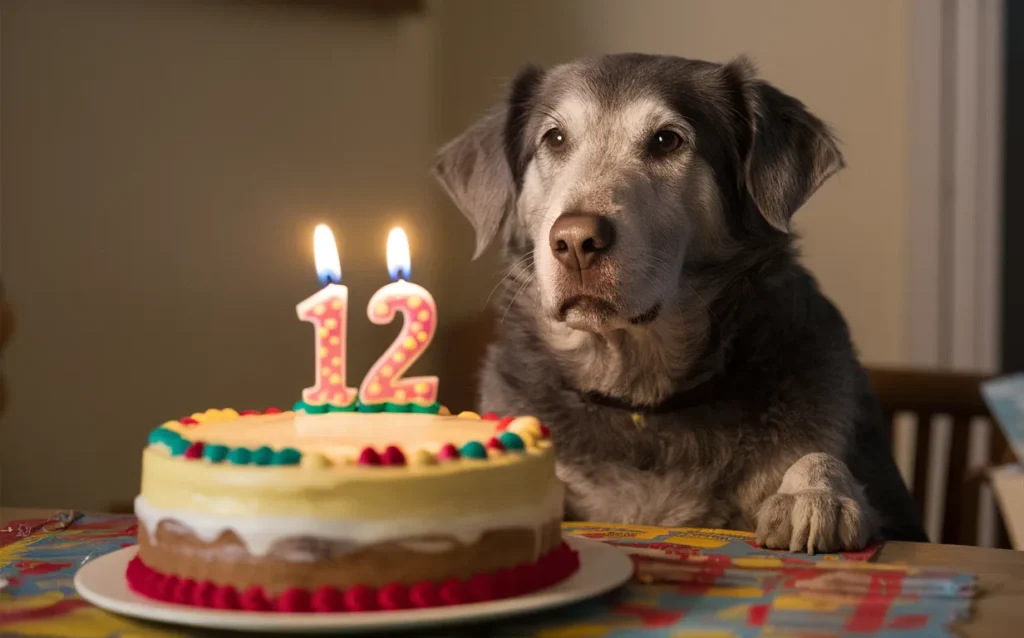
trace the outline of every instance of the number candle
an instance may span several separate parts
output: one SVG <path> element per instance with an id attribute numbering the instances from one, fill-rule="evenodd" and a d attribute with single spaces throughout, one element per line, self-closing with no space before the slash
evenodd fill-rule
<path id="1" fill-rule="evenodd" d="M 314 233 L 314 255 L 318 277 L 325 287 L 296 306 L 299 319 L 313 323 L 315 332 L 315 384 L 303 390 L 302 397 L 307 404 L 319 406 L 325 404 L 338 407 L 349 407 L 356 399 L 356 388 L 346 387 L 346 341 L 348 294 L 347 287 L 339 284 L 341 277 L 340 263 L 334 237 L 329 227 L 322 224 L 316 227 Z"/>
<path id="2" fill-rule="evenodd" d="M 375 324 L 383 325 L 391 323 L 397 311 L 403 313 L 404 323 L 398 337 L 372 367 L 362 382 L 359 392 L 360 403 L 370 405 L 388 403 L 395 405 L 433 406 L 437 398 L 438 377 L 418 377 L 402 378 L 402 376 L 427 348 L 436 332 L 437 309 L 434 299 L 426 289 L 408 281 L 411 265 L 408 242 L 405 233 L 399 228 L 393 228 L 389 234 L 387 242 L 387 258 L 389 273 L 393 282 L 381 288 L 371 297 L 367 310 L 368 317 Z"/>

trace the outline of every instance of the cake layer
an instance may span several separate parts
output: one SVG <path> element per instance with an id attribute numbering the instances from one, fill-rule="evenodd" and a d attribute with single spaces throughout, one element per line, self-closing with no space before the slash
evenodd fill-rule
<path id="1" fill-rule="evenodd" d="M 308 538 L 335 543 L 336 552 L 344 546 L 354 547 L 387 542 L 398 542 L 409 539 L 439 538 L 450 539 L 463 544 L 474 544 L 487 531 L 497 529 L 516 529 L 528 531 L 539 538 L 539 530 L 553 521 L 561 521 L 563 513 L 563 486 L 553 480 L 547 493 L 532 503 L 513 505 L 494 503 L 483 511 L 476 509 L 455 510 L 438 505 L 437 510 L 413 516 L 399 516 L 383 519 L 368 519 L 299 515 L 257 515 L 253 516 L 227 515 L 184 509 L 168 509 L 153 505 L 147 497 L 140 495 L 135 502 L 135 514 L 146 529 L 155 530 L 165 521 L 174 521 L 188 528 L 195 537 L 204 542 L 213 542 L 229 532 L 254 556 L 266 555 L 279 542 L 295 538 Z M 419 541 L 416 546 L 429 551 L 430 543 Z M 544 548 L 536 547 L 531 558 L 535 558 Z"/>
<path id="2" fill-rule="evenodd" d="M 291 587 L 315 588 L 322 586 L 346 588 L 358 585 L 377 587 L 390 583 L 411 584 L 426 580 L 441 582 L 450 578 L 465 579 L 479 573 L 493 573 L 516 565 L 533 563 L 561 543 L 559 519 L 549 519 L 536 528 L 506 528 L 495 524 L 468 543 L 445 535 L 409 535 L 400 540 L 360 544 L 309 536 L 279 539 L 264 555 L 253 555 L 238 535 L 229 530 L 212 540 L 201 538 L 186 525 L 172 520 L 163 520 L 156 528 L 140 522 L 139 556 L 146 564 L 160 572 L 199 581 L 208 580 L 218 585 L 241 587 L 256 585 L 276 594 Z"/>

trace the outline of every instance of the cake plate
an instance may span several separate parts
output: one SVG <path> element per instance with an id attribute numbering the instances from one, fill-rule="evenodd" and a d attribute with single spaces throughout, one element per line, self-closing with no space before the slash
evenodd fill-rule
<path id="1" fill-rule="evenodd" d="M 87 562 L 75 575 L 74 586 L 83 599 L 103 609 L 134 618 L 203 628 L 255 632 L 315 633 L 320 632 L 362 633 L 380 631 L 408 630 L 491 620 L 560 607 L 611 591 L 629 580 L 633 573 L 633 561 L 621 550 L 597 541 L 567 536 L 565 541 L 579 553 L 580 567 L 572 576 L 550 587 L 521 596 L 494 601 L 421 609 L 390 611 L 323 613 L 282 613 L 215 610 L 154 601 L 128 589 L 125 573 L 128 563 L 136 555 L 137 547 L 124 548 Z"/>

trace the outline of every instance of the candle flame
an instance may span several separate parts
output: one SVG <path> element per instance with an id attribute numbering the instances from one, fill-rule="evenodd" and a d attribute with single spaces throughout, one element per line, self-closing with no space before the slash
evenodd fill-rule
<path id="1" fill-rule="evenodd" d="M 339 257 L 334 237 L 330 228 L 324 224 L 318 224 L 314 232 L 314 255 L 316 268 L 319 280 L 324 285 L 341 282 L 341 270 Z"/>
<path id="2" fill-rule="evenodd" d="M 409 246 L 407 237 L 404 231 L 399 227 L 395 227 L 389 232 L 386 249 L 388 269 L 390 277 L 394 281 L 401 279 L 409 280 L 411 273 L 411 260 Z"/>

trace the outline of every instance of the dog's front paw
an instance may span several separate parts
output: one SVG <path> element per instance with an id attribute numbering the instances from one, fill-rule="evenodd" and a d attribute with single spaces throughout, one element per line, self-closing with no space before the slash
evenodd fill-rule
<path id="1" fill-rule="evenodd" d="M 777 493 L 765 500 L 760 507 L 757 514 L 756 538 L 758 543 L 771 549 L 786 549 L 795 553 L 806 549 L 808 554 L 858 550 L 867 544 L 873 529 L 870 512 L 853 498 L 841 495 L 829 489 L 807 489 L 793 493 Z"/>

